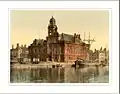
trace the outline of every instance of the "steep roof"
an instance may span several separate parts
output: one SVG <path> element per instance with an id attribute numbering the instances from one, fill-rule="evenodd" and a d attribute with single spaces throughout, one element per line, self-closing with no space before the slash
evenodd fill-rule
<path id="1" fill-rule="evenodd" d="M 69 41 L 67 42 L 72 42 L 73 41 L 73 37 L 75 36 L 68 34 L 63 33 L 61 34 L 60 35 L 60 40 Z"/>

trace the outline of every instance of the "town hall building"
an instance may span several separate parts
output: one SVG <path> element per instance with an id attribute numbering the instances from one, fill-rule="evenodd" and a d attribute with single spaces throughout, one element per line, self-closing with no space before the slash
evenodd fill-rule
<path id="1" fill-rule="evenodd" d="M 74 33 L 74 35 L 66 34 L 65 33 L 59 34 L 58 30 L 58 26 L 56 25 L 56 21 L 53 16 L 49 21 L 48 30 L 48 37 L 47 35 L 46 40 L 40 39 L 35 39 L 32 44 L 28 47 L 29 53 L 29 57 L 31 60 L 32 61 L 48 61 L 63 62 L 67 62 L 74 61 L 79 58 L 80 59 L 87 60 L 89 57 L 89 52 L 88 54 L 89 50 L 90 44 L 86 44 L 86 43 L 82 41 L 80 34 L 78 34 Z"/>

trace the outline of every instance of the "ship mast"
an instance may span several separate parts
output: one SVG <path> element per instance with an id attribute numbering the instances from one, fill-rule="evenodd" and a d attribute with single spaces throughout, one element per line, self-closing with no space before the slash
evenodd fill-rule
<path id="1" fill-rule="evenodd" d="M 88 39 L 85 39 L 85 31 L 84 34 L 84 40 L 83 41 L 89 42 L 87 43 L 91 46 L 92 43 L 96 41 L 95 40 L 94 38 L 92 39 L 91 40 L 90 31 L 89 34 Z"/>

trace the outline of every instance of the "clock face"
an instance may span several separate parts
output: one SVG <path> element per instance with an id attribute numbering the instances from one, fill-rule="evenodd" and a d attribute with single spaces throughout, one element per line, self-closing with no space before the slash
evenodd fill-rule
<path id="1" fill-rule="evenodd" d="M 48 29 L 49 28 L 50 29 L 54 29 L 58 27 L 55 25 L 49 25 Z"/>

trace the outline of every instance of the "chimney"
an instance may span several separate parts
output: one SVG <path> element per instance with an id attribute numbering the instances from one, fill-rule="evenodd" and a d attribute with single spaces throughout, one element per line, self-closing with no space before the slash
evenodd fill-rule
<path id="1" fill-rule="evenodd" d="M 19 43 L 17 43 L 17 47 L 15 48 L 19 48 Z"/>
<path id="2" fill-rule="evenodd" d="M 26 48 L 26 44 L 25 43 L 24 48 Z"/>
<path id="3" fill-rule="evenodd" d="M 21 48 L 23 48 L 23 45 L 21 45 Z"/>
<path id="4" fill-rule="evenodd" d="M 76 33 L 74 33 L 74 37 L 76 37 Z"/>
<path id="5" fill-rule="evenodd" d="M 80 33 L 78 36 L 80 40 Z"/>

